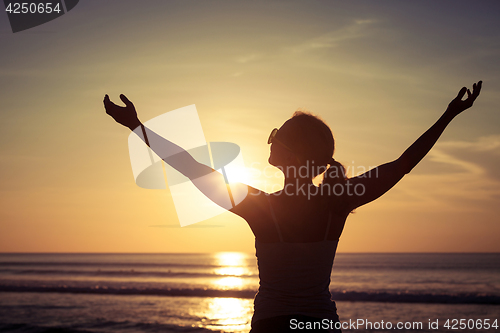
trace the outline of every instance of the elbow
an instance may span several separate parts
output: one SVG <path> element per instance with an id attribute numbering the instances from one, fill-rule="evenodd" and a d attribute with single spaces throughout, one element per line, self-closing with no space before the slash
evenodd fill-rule
<path id="1" fill-rule="evenodd" d="M 417 164 L 412 163 L 404 154 L 394 162 L 398 163 L 397 164 L 397 170 L 399 170 L 402 175 L 403 176 L 410 173 L 415 166 Z"/>

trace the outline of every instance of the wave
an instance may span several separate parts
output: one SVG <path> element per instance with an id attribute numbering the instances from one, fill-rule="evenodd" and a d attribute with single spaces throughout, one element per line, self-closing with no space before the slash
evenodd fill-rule
<path id="1" fill-rule="evenodd" d="M 38 325 L 34 324 L 18 323 L 0 323 L 0 332 L 14 332 L 37 333 L 46 333 L 51 331 L 61 333 L 95 333 L 95 331 L 91 331 L 87 330 L 61 326 L 60 325 L 56 326 Z"/>
<path id="2" fill-rule="evenodd" d="M 91 294 L 131 295 L 175 296 L 202 297 L 223 297 L 246 298 L 254 298 L 256 291 L 254 290 L 227 290 L 207 289 L 195 288 L 191 289 L 173 288 L 168 288 L 164 289 L 160 288 L 144 288 L 122 287 L 118 288 L 114 287 L 100 286 L 79 287 L 73 286 L 47 286 L 43 285 L 39 286 L 15 285 L 0 285 L 0 292 L 47 292 L 68 293 Z"/>
<path id="3" fill-rule="evenodd" d="M 479 294 L 475 293 L 459 294 L 429 293 L 399 293 L 377 292 L 367 292 L 345 291 L 339 292 L 332 292 L 332 299 L 339 301 L 353 301 L 376 302 L 401 303 L 429 303 L 452 304 L 477 304 L 500 305 L 500 296 L 491 294 Z"/>
<path id="4" fill-rule="evenodd" d="M 67 325 L 62 324 L 56 325 L 42 325 L 22 323 L 0 323 L 0 332 L 15 332 L 38 333 L 58 332 L 59 333 L 85 333 L 108 332 L 162 332 L 166 333 L 171 332 L 182 332 L 187 333 L 196 332 L 201 333 L 205 332 L 210 333 L 214 332 L 205 328 L 179 326 L 171 324 L 133 322 L 125 320 L 126 321 L 101 321 L 89 322 L 84 324 L 74 325 L 69 324 Z"/>
<path id="5" fill-rule="evenodd" d="M 130 262 L 68 262 L 56 261 L 52 262 L 34 261 L 33 262 L 23 261 L 18 262 L 12 261 L 8 261 L 4 262 L 0 262 L 0 267 L 5 266 L 30 266 L 34 267 L 45 266 L 57 266 L 80 267 L 93 267 L 98 266 L 103 267 L 151 267 L 174 268 L 184 267 L 199 268 L 215 268 L 226 267 L 221 265 L 211 264 L 202 264 L 198 263 L 194 264 L 182 263 L 158 263 Z M 246 266 L 230 266 L 233 267 L 248 267 Z"/>
<path id="6" fill-rule="evenodd" d="M 47 286 L 43 285 L 39 286 L 21 285 L 0 285 L 0 292 L 38 292 L 87 294 L 122 295 L 140 295 L 163 296 L 207 297 L 224 297 L 254 299 L 256 292 L 255 290 L 226 290 L 206 289 L 196 288 L 192 289 L 170 288 L 163 289 L 159 288 L 112 287 L 100 286 L 77 287 L 73 286 Z M 491 294 L 482 294 L 472 293 L 466 294 L 408 293 L 368 292 L 344 291 L 332 291 L 332 299 L 339 301 L 351 301 L 401 303 L 430 303 L 453 304 L 477 304 L 500 305 L 500 296 Z"/>
<path id="7" fill-rule="evenodd" d="M 25 275 L 48 275 L 55 276 L 60 275 L 69 276 L 79 276 L 124 277 L 158 277 L 162 278 L 175 277 L 187 277 L 202 278 L 206 277 L 210 278 L 212 277 L 216 278 L 225 277 L 236 277 L 245 278 L 258 277 L 258 274 L 231 275 L 231 274 L 202 273 L 194 272 L 159 271 L 137 271 L 133 269 L 129 270 L 91 270 L 87 271 L 75 270 L 60 270 L 34 269 L 18 270 L 0 269 L 0 274 Z"/>

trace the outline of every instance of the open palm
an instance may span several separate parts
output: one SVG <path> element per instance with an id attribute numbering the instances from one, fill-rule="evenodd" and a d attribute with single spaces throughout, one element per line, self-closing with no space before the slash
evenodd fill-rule
<path id="1" fill-rule="evenodd" d="M 481 90 L 482 85 L 482 81 L 480 81 L 476 84 L 475 82 L 473 85 L 473 89 L 472 94 L 470 90 L 464 87 L 460 90 L 456 98 L 452 100 L 448 106 L 447 112 L 451 113 L 455 116 L 467 109 L 471 107 L 478 96 Z M 468 97 L 464 100 L 461 100 L 464 96 L 466 92 Z"/>
<path id="2" fill-rule="evenodd" d="M 132 130 L 141 124 L 137 116 L 137 113 L 133 104 L 125 95 L 121 94 L 120 99 L 125 103 L 125 107 L 117 105 L 110 100 L 108 95 L 105 95 L 104 101 L 103 99 L 106 112 L 109 115 L 117 122 L 124 126 L 128 127 Z"/>

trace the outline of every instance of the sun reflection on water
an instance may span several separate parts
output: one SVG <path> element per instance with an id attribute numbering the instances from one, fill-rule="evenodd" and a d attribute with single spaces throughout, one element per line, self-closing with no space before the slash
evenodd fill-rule
<path id="1" fill-rule="evenodd" d="M 246 254 L 239 252 L 219 252 L 214 254 L 216 260 L 218 265 L 223 266 L 244 266 L 245 264 Z"/>
<path id="2" fill-rule="evenodd" d="M 251 274 L 246 266 L 247 255 L 243 253 L 235 252 L 221 252 L 214 254 L 216 261 L 216 263 L 219 267 L 214 270 L 214 274 L 225 276 L 216 280 L 214 283 L 216 285 L 220 288 L 227 290 L 228 289 L 241 288 L 244 283 L 242 276 Z"/>
<path id="3" fill-rule="evenodd" d="M 226 267 L 216 268 L 215 273 L 219 275 L 225 275 L 240 276 L 244 275 L 245 271 L 246 270 L 242 267 L 233 267 L 230 266 Z"/>
<path id="4" fill-rule="evenodd" d="M 232 289 L 239 287 L 241 288 L 243 285 L 243 279 L 236 277 L 224 277 L 226 278 L 221 278 L 216 281 L 215 284 L 222 288 L 223 290 Z"/>
<path id="5" fill-rule="evenodd" d="M 250 322 L 253 311 L 253 300 L 249 299 L 229 298 L 218 297 L 207 299 L 207 303 L 202 305 L 204 309 L 202 314 L 203 320 L 202 327 L 223 332 L 248 332 L 250 329 Z M 218 277 L 211 282 L 217 290 L 227 290 L 242 289 L 248 282 L 248 277 L 252 274 L 247 262 L 249 255 L 244 253 L 234 252 L 222 252 L 214 254 L 214 263 L 217 267 L 213 271 Z"/>
<path id="6" fill-rule="evenodd" d="M 252 300 L 233 298 L 213 298 L 208 305 L 207 313 L 204 315 L 208 319 L 203 326 L 209 329 L 221 330 L 225 332 L 248 332 L 250 328 L 250 320 L 253 308 L 252 305 Z"/>

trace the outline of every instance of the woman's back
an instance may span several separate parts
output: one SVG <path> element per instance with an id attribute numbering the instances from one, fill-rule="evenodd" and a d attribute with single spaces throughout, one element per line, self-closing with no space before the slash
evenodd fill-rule
<path id="1" fill-rule="evenodd" d="M 277 235 L 278 242 L 260 242 L 257 236 L 255 244 L 259 270 L 260 284 L 259 291 L 255 299 L 255 311 L 253 322 L 271 317 L 291 315 L 300 315 L 337 320 L 335 303 L 331 299 L 329 288 L 331 271 L 338 242 L 338 238 L 334 240 L 328 240 L 332 226 L 332 213 L 328 210 L 318 210 L 317 202 L 311 202 L 297 206 L 289 205 L 290 201 L 284 200 L 280 201 L 278 196 L 266 195 L 272 222 L 273 233 Z M 287 216 L 292 219 L 294 223 L 287 221 L 280 221 L 277 216 L 283 217 Z M 313 226 L 313 232 L 300 233 L 301 230 L 305 230 Z M 288 211 L 282 210 L 280 204 L 288 204 Z M 326 212 L 326 221 L 315 221 L 315 219 L 325 217 Z M 288 236 L 283 234 L 283 225 L 288 232 Z M 307 215 L 305 221 L 303 214 L 312 212 L 316 213 Z M 315 241 L 306 241 L 310 239 Z"/>
<path id="2" fill-rule="evenodd" d="M 261 243 L 256 239 L 256 254 L 258 262 L 260 282 L 260 287 L 255 299 L 255 310 L 253 322 L 263 319 L 278 316 L 299 314 L 319 318 L 337 319 L 335 304 L 331 299 L 331 295 L 329 291 L 330 276 L 338 241 L 326 241 L 307 243 Z"/>

